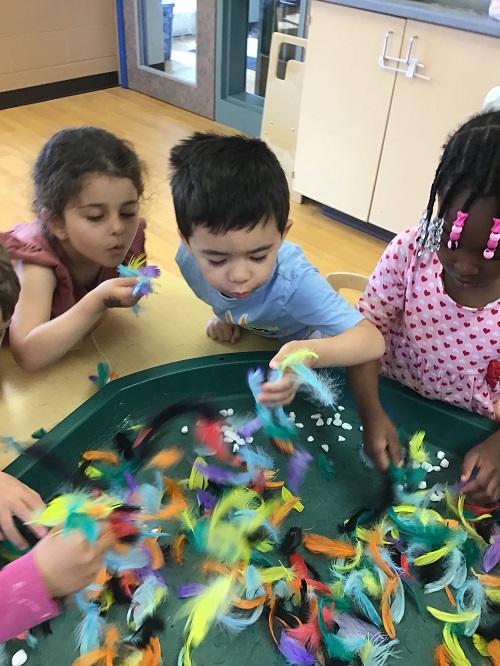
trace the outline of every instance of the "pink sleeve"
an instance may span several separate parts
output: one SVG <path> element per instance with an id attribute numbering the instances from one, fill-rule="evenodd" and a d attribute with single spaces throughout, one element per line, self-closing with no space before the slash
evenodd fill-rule
<path id="1" fill-rule="evenodd" d="M 416 229 L 411 229 L 395 237 L 385 250 L 376 267 L 363 294 L 356 305 L 359 311 L 381 331 L 384 336 L 388 335 L 391 324 L 404 315 L 406 292 L 406 288 L 411 271 L 415 269 L 414 263 L 415 253 Z"/>
<path id="2" fill-rule="evenodd" d="M 41 623 L 51 619 L 60 613 L 59 605 L 49 597 L 39 572 L 36 566 L 33 553 L 30 552 L 4 567 L 0 572 L 0 634 L 0 644 Z"/>

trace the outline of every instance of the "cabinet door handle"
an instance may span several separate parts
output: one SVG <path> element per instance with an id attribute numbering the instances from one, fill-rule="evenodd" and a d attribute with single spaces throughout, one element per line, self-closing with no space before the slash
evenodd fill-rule
<path id="1" fill-rule="evenodd" d="M 430 80 L 428 77 L 418 73 L 418 68 L 422 68 L 425 66 L 418 62 L 417 58 L 411 58 L 414 42 L 418 37 L 418 35 L 413 35 L 410 39 L 408 45 L 407 53 L 405 58 L 399 58 L 387 55 L 390 35 L 392 35 L 393 31 L 388 31 L 386 34 L 384 39 L 382 53 L 379 58 L 379 66 L 383 69 L 403 74 L 408 78 L 420 78 L 426 80 Z M 400 65 L 407 66 L 402 68 L 401 69 Z"/>

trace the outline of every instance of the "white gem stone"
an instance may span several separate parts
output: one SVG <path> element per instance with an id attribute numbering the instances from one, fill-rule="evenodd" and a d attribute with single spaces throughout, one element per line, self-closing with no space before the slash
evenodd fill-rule
<path id="1" fill-rule="evenodd" d="M 345 407 L 344 407 L 340 405 L 338 405 L 338 410 L 340 411 L 344 411 Z"/>
<path id="2" fill-rule="evenodd" d="M 237 453 L 239 450 L 239 445 L 236 443 L 234 443 L 232 451 L 234 452 L 232 453 Z"/>
<path id="3" fill-rule="evenodd" d="M 183 426 L 181 429 L 181 433 L 183 434 L 187 434 L 188 432 L 188 428 L 187 426 Z"/>
<path id="4" fill-rule="evenodd" d="M 302 428 L 305 426 L 301 423 L 295 423 L 295 426 L 298 428 Z"/>
<path id="5" fill-rule="evenodd" d="M 362 433 L 364 431 L 364 427 L 361 425 L 359 428 L 359 429 Z"/>
<path id="6" fill-rule="evenodd" d="M 314 441 L 314 437 L 310 436 L 307 439 L 308 442 L 312 442 Z"/>
<path id="7" fill-rule="evenodd" d="M 440 472 L 441 471 L 441 467 L 439 466 L 433 466 L 432 471 L 436 472 Z"/>
<path id="8" fill-rule="evenodd" d="M 352 425 L 346 422 L 342 424 L 342 428 L 346 430 L 352 430 Z"/>
<path id="9" fill-rule="evenodd" d="M 448 468 L 450 463 L 449 462 L 446 458 L 445 458 L 441 460 L 440 466 L 443 468 Z"/>
<path id="10" fill-rule="evenodd" d="M 416 462 L 416 461 L 412 463 L 412 468 L 415 469 L 419 469 L 421 467 L 419 462 L 418 464 L 418 462 Z"/>
<path id="11" fill-rule="evenodd" d="M 338 427 L 342 426 L 342 422 L 339 418 L 339 420 L 335 419 L 333 422 L 333 425 Z"/>
<path id="12" fill-rule="evenodd" d="M 317 419 L 321 418 L 321 414 L 314 414 L 309 417 L 313 420 L 317 420 Z"/>
<path id="13" fill-rule="evenodd" d="M 329 446 L 327 444 L 323 444 L 322 446 L 321 444 L 321 448 L 326 452 L 330 451 L 329 450 Z"/>
<path id="14" fill-rule="evenodd" d="M 345 437 L 339 435 L 338 440 L 340 442 L 344 442 L 346 441 Z"/>
<path id="15" fill-rule="evenodd" d="M 291 411 L 289 414 L 289 418 L 293 420 L 295 420 L 296 416 L 295 412 Z"/>
<path id="16" fill-rule="evenodd" d="M 319 418 L 316 422 L 316 425 L 319 426 L 319 427 L 324 425 L 324 423 L 323 419 Z"/>
<path id="17" fill-rule="evenodd" d="M 402 492 L 404 490 L 404 486 L 400 484 L 396 485 L 396 490 L 400 492 Z"/>
<path id="18" fill-rule="evenodd" d="M 425 490 L 427 487 L 427 483 L 425 481 L 421 481 L 418 485 L 418 488 L 421 490 Z"/>
<path id="19" fill-rule="evenodd" d="M 228 415 L 228 411 L 224 409 L 223 409 L 219 411 L 219 414 L 224 417 L 227 417 Z"/>
<path id="20" fill-rule="evenodd" d="M 328 418 L 327 419 L 326 423 L 328 426 L 332 424 L 333 419 L 330 417 Z"/>
<path id="21" fill-rule="evenodd" d="M 12 666 L 22 666 L 27 662 L 28 658 L 27 654 L 24 650 L 20 650 L 14 654 L 11 661 Z"/>
<path id="22" fill-rule="evenodd" d="M 234 409 L 230 408 L 227 411 L 227 416 L 233 416 L 234 414 Z"/>
<path id="23" fill-rule="evenodd" d="M 246 443 L 251 444 L 254 440 L 254 438 L 253 437 L 249 437 L 246 439 Z"/>
<path id="24" fill-rule="evenodd" d="M 437 456 L 438 459 L 441 460 L 445 458 L 445 453 L 442 451 L 438 451 Z"/>
<path id="25" fill-rule="evenodd" d="M 430 497 L 430 500 L 433 502 L 439 502 L 440 500 L 440 498 L 438 494 L 434 493 L 432 493 Z"/>

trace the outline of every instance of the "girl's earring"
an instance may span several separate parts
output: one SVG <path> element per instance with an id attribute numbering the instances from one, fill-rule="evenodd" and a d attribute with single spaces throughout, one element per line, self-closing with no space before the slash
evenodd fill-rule
<path id="1" fill-rule="evenodd" d="M 458 248 L 458 242 L 463 229 L 464 224 L 470 214 L 459 211 L 457 214 L 457 218 L 453 224 L 451 233 L 450 234 L 450 238 L 447 245 L 448 249 L 455 250 Z"/>
<path id="2" fill-rule="evenodd" d="M 484 258 L 489 260 L 493 258 L 498 245 L 500 241 L 500 218 L 493 218 L 493 225 L 491 229 L 489 238 L 487 243 L 487 247 L 483 253 Z"/>

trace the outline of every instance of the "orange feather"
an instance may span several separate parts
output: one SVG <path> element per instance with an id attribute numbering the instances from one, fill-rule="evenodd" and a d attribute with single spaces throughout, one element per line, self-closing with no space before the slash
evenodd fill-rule
<path id="1" fill-rule="evenodd" d="M 181 489 L 177 483 L 168 477 L 164 477 L 164 481 L 166 492 L 170 496 L 172 500 L 181 500 L 185 501 L 184 495 Z"/>
<path id="2" fill-rule="evenodd" d="M 163 470 L 168 468 L 180 461 L 184 454 L 180 450 L 175 448 L 170 449 L 166 449 L 161 451 L 153 457 L 150 461 L 147 466 L 149 468 L 154 467 Z"/>
<path id="3" fill-rule="evenodd" d="M 483 574 L 477 574 L 473 569 L 473 572 L 483 586 L 495 588 L 500 587 L 500 577 L 496 576 L 489 575 Z"/>
<path id="4" fill-rule="evenodd" d="M 148 550 L 151 555 L 151 568 L 154 570 L 158 570 L 164 566 L 165 562 L 163 553 L 157 542 L 158 541 L 154 538 L 149 537 L 144 540 L 144 545 Z"/>
<path id="5" fill-rule="evenodd" d="M 350 544 L 343 541 L 331 539 L 318 534 L 310 533 L 303 536 L 302 542 L 305 548 L 311 552 L 331 559 L 338 558 L 353 558 L 356 554 L 356 549 Z"/>
<path id="6" fill-rule="evenodd" d="M 177 515 L 186 509 L 187 505 L 186 501 L 183 498 L 178 500 L 174 500 L 167 506 L 162 509 L 157 513 L 153 515 L 140 515 L 141 519 L 149 521 L 150 520 L 166 520 L 171 518 Z"/>
<path id="7" fill-rule="evenodd" d="M 83 453 L 82 458 L 87 461 L 105 461 L 115 465 L 118 464 L 118 456 L 114 453 L 106 451 L 90 450 Z"/>
<path id="8" fill-rule="evenodd" d="M 293 455 L 295 451 L 292 442 L 289 440 L 285 440 L 274 438 L 273 437 L 272 441 L 276 448 L 282 453 L 286 455 Z"/>
<path id="9" fill-rule="evenodd" d="M 447 650 L 443 644 L 440 644 L 434 651 L 434 663 L 438 666 L 450 666 L 450 662 L 448 656 Z"/>
<path id="10" fill-rule="evenodd" d="M 373 559 L 379 568 L 391 578 L 395 578 L 395 574 L 388 565 L 383 559 L 378 549 L 378 544 L 380 539 L 378 531 L 374 530 L 371 534 L 369 544 L 369 549 Z"/>
<path id="11" fill-rule="evenodd" d="M 106 631 L 105 646 L 80 657 L 73 662 L 73 666 L 93 666 L 96 664 L 101 664 L 104 666 L 113 666 L 113 662 L 118 655 L 116 647 L 120 638 L 118 630 L 112 624 Z"/>
<path id="12" fill-rule="evenodd" d="M 247 610 L 253 609 L 264 604 L 267 598 L 267 595 L 263 595 L 250 600 L 246 600 L 236 597 L 232 600 L 232 605 L 240 609 Z"/>
<path id="13" fill-rule="evenodd" d="M 456 608 L 457 605 L 452 593 L 450 589 L 447 584 L 444 584 L 444 589 L 449 601 L 452 606 Z"/>
<path id="14" fill-rule="evenodd" d="M 184 550 L 187 540 L 186 534 L 180 533 L 175 539 L 173 545 L 173 554 L 176 561 L 179 565 L 183 565 Z"/>
<path id="15" fill-rule="evenodd" d="M 397 579 L 394 577 L 389 579 L 382 596 L 381 605 L 382 620 L 384 628 L 387 634 L 391 639 L 395 639 L 396 634 L 391 614 L 391 611 L 389 602 L 390 598 L 394 593 L 398 583 Z"/>
<path id="16" fill-rule="evenodd" d="M 278 508 L 273 514 L 270 519 L 271 525 L 276 526 L 280 524 L 288 515 L 293 508 L 301 499 L 297 497 L 291 497 Z"/>
<path id="17" fill-rule="evenodd" d="M 494 666 L 500 666 L 500 640 L 492 640 L 488 645 L 488 652 Z"/>

